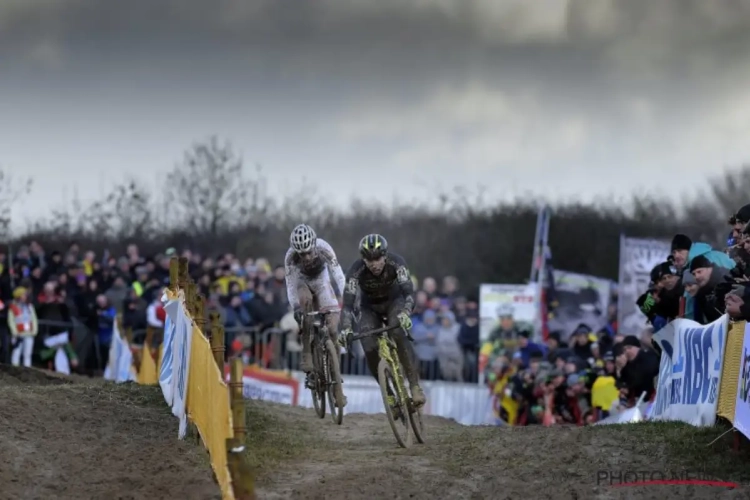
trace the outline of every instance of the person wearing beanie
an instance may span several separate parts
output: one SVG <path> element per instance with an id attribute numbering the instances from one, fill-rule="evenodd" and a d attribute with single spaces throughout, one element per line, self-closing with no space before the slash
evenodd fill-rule
<path id="1" fill-rule="evenodd" d="M 670 321 L 678 317 L 680 309 L 680 299 L 684 293 L 684 289 L 681 284 L 681 275 L 672 262 L 667 261 L 657 265 L 652 269 L 650 277 L 654 284 L 652 288 L 638 298 L 636 303 L 653 327 L 656 332 Z"/>
<path id="2" fill-rule="evenodd" d="M 694 242 L 687 236 L 683 234 L 676 234 L 672 241 L 671 247 L 674 264 L 678 271 L 690 270 L 692 261 L 697 257 L 702 256 L 706 258 L 710 263 L 728 272 L 736 266 L 735 261 L 726 254 L 712 249 L 710 245 L 700 242 Z M 695 299 L 685 291 L 684 296 L 686 301 L 685 314 L 683 317 L 701 322 L 703 318 L 697 318 L 694 309 L 695 303 Z"/>
<path id="3" fill-rule="evenodd" d="M 636 399 L 645 391 L 647 401 L 655 391 L 654 380 L 659 373 L 660 357 L 654 350 L 645 348 L 637 337 L 631 335 L 625 337 L 621 343 L 617 347 L 615 355 L 624 354 L 626 361 L 626 367 L 621 373 L 621 383 L 627 388 L 629 399 Z"/>
<path id="4" fill-rule="evenodd" d="M 735 265 L 734 261 L 724 252 L 713 250 L 711 246 L 705 243 L 698 242 L 694 242 L 687 236 L 683 234 L 678 234 L 674 236 L 671 245 L 671 254 L 673 258 L 675 266 L 680 270 L 687 269 L 694 258 L 701 255 L 706 257 L 713 263 L 727 269 L 732 269 Z"/>
<path id="5" fill-rule="evenodd" d="M 734 214 L 729 218 L 728 222 L 731 227 L 732 225 L 732 237 L 737 241 L 740 239 L 743 228 L 750 220 L 750 204 L 747 204 L 742 207 Z"/>
<path id="6" fill-rule="evenodd" d="M 692 314 L 690 318 L 702 324 L 706 324 L 716 320 L 724 314 L 724 297 L 731 290 L 731 286 L 727 286 L 731 280 L 730 271 L 714 263 L 706 255 L 700 255 L 691 260 L 689 269 L 695 279 L 699 289 L 695 297 L 690 297 Z M 696 314 L 699 310 L 703 314 Z"/>

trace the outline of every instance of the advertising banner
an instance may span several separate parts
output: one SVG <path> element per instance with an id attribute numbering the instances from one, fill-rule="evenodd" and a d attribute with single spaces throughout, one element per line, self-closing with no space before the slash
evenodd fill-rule
<path id="1" fill-rule="evenodd" d="M 750 337 L 749 333 L 750 323 L 745 324 L 745 330 L 740 361 L 740 372 L 737 387 L 737 393 L 735 406 L 734 427 L 744 434 L 746 437 L 750 437 L 750 402 L 748 397 L 750 392 Z"/>
<path id="2" fill-rule="evenodd" d="M 709 426 L 715 424 L 720 380 L 727 334 L 728 316 L 724 315 L 713 323 L 702 325 L 691 320 L 679 319 L 671 322 L 656 334 L 654 338 L 662 348 L 662 353 L 656 398 L 651 410 L 650 418 L 654 420 L 678 420 L 697 426 Z"/>
<path id="3" fill-rule="evenodd" d="M 577 328 L 581 325 L 585 325 L 590 332 L 597 333 L 608 324 L 608 311 L 612 286 L 612 281 L 605 279 L 587 275 L 557 270 L 553 270 L 554 284 L 554 309 L 549 311 L 548 328 L 550 332 L 559 332 L 562 341 L 566 342 Z"/>
<path id="4" fill-rule="evenodd" d="M 646 324 L 647 319 L 636 305 L 637 298 L 647 290 L 650 279 L 650 274 L 653 267 L 660 263 L 665 262 L 670 252 L 670 242 L 646 239 L 630 238 L 621 235 L 620 246 L 620 258 L 618 292 L 618 332 L 627 335 L 640 335 Z"/>

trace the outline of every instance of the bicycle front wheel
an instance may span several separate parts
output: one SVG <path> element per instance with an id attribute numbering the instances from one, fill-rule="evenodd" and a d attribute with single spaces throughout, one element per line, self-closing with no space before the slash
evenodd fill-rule
<path id="1" fill-rule="evenodd" d="M 412 443 L 411 427 L 408 418 L 408 409 L 406 403 L 400 399 L 397 387 L 397 382 L 390 366 L 386 361 L 381 359 L 378 366 L 378 378 L 387 419 L 399 445 L 404 448 L 409 448 Z M 393 394 L 395 403 L 392 407 L 389 401 L 389 393 Z M 401 415 L 394 415 L 395 411 Z"/>
<path id="2" fill-rule="evenodd" d="M 344 410 L 343 401 L 339 401 L 336 395 L 337 389 L 342 387 L 342 382 L 339 365 L 339 354 L 333 342 L 330 339 L 326 341 L 327 361 L 327 372 L 328 378 L 327 382 L 328 390 L 328 402 L 332 419 L 336 424 L 341 425 L 343 418 Z M 341 392 L 343 397 L 343 389 Z"/>
<path id="3" fill-rule="evenodd" d="M 326 407 L 326 392 L 323 378 L 323 360 L 317 342 L 312 346 L 313 362 L 314 369 L 312 374 L 312 382 L 311 394 L 314 408 L 317 415 L 321 419 L 325 417 Z"/>
<path id="4" fill-rule="evenodd" d="M 424 428 L 422 412 L 422 408 L 416 408 L 412 407 L 411 411 L 409 413 L 409 419 L 415 436 L 418 443 L 423 444 L 425 443 L 424 434 Z"/>

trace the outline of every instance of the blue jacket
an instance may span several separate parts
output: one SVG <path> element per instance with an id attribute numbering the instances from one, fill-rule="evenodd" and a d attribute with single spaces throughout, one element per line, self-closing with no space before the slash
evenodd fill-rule
<path id="1" fill-rule="evenodd" d="M 688 269 L 693 259 L 698 256 L 704 256 L 714 265 L 728 269 L 733 269 L 736 264 L 728 255 L 723 252 L 712 249 L 709 244 L 697 242 L 699 243 L 693 243 L 689 251 L 687 261 L 684 269 Z M 694 320 L 698 320 L 694 317 L 695 313 L 694 298 L 689 296 L 686 291 L 684 295 L 686 300 L 685 307 L 685 317 Z"/>
<path id="2" fill-rule="evenodd" d="M 114 307 L 109 307 L 108 309 L 102 310 L 98 313 L 98 326 L 97 333 L 100 344 L 105 345 L 110 345 L 112 340 L 114 329 L 114 324 L 116 316 L 116 311 Z"/>
<path id="3" fill-rule="evenodd" d="M 546 345 L 529 342 L 526 347 L 521 348 L 517 349 L 523 364 L 523 368 L 528 368 L 529 364 L 530 364 L 531 356 L 535 351 L 540 353 L 544 358 L 548 354 Z"/>

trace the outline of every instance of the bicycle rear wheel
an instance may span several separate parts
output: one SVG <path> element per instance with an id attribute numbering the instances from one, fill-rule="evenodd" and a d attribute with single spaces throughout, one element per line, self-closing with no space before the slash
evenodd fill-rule
<path id="1" fill-rule="evenodd" d="M 311 375 L 312 375 L 313 387 L 310 389 L 314 408 L 317 415 L 321 419 L 325 417 L 326 407 L 326 394 L 324 382 L 326 382 L 321 378 L 323 375 L 323 363 L 321 353 L 317 342 L 314 342 L 312 346 L 313 363 L 314 369 Z"/>
<path id="2" fill-rule="evenodd" d="M 408 409 L 404 401 L 400 400 L 397 389 L 397 383 L 390 367 L 386 361 L 381 359 L 378 366 L 378 378 L 387 419 L 399 445 L 404 448 L 409 448 L 412 443 L 412 439 L 411 426 L 407 417 Z M 396 401 L 396 406 L 400 411 L 401 414 L 397 422 L 394 412 L 389 403 L 389 387 Z"/>
<path id="3" fill-rule="evenodd" d="M 342 387 L 342 382 L 339 365 L 339 353 L 332 341 L 329 338 L 326 342 L 326 348 L 327 354 L 326 356 L 328 368 L 327 370 L 328 380 L 326 380 L 328 389 L 328 401 L 332 419 L 337 425 L 341 425 L 343 418 L 343 401 L 337 401 L 336 394 L 337 387 Z"/>

